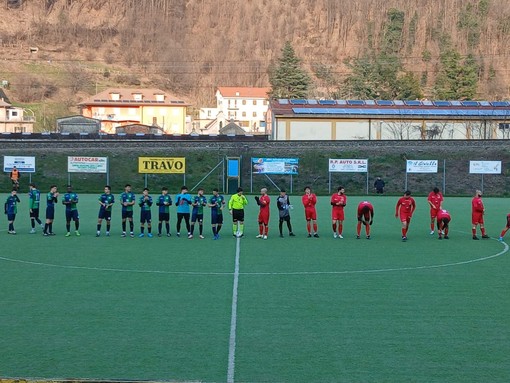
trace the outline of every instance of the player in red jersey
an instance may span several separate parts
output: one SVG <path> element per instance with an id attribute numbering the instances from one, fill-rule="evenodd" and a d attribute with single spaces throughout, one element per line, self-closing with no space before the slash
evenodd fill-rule
<path id="1" fill-rule="evenodd" d="M 260 207 L 259 216 L 258 214 L 259 234 L 255 238 L 263 238 L 265 241 L 268 237 L 268 227 L 270 212 L 269 208 L 270 204 L 270 198 L 267 193 L 267 188 L 262 188 L 260 192 L 261 192 L 261 197 L 255 197 L 257 203 Z"/>
<path id="2" fill-rule="evenodd" d="M 302 201 L 305 211 L 305 216 L 307 224 L 308 237 L 312 237 L 312 226 L 313 228 L 313 236 L 317 238 L 319 237 L 318 232 L 317 219 L 317 215 L 315 206 L 317 202 L 317 198 L 315 194 L 311 192 L 311 188 L 308 186 L 303 189 L 305 193 L 302 197 Z"/>
<path id="3" fill-rule="evenodd" d="M 503 238 L 508 230 L 510 229 L 510 214 L 507 214 L 507 220 L 505 228 L 502 230 L 499 239 L 499 241 L 503 241 Z"/>
<path id="4" fill-rule="evenodd" d="M 443 196 L 439 189 L 440 188 L 435 187 L 429 194 L 427 200 L 430 207 L 430 219 L 431 217 L 430 226 L 430 234 L 433 235 L 434 233 L 434 227 L 436 218 L 438 213 L 442 206 Z"/>
<path id="5" fill-rule="evenodd" d="M 476 229 L 479 224 L 483 240 L 490 238 L 486 233 L 484 225 L 484 216 L 485 210 L 484 205 L 482 199 L 482 193 L 480 190 L 476 190 L 474 198 L 472 200 L 472 230 L 473 240 L 480 240 L 476 235 Z"/>
<path id="6" fill-rule="evenodd" d="M 449 232 L 449 222 L 451 221 L 451 217 L 450 213 L 446 210 L 444 209 L 440 209 L 437 214 L 437 226 L 439 238 L 437 239 L 442 240 L 444 235 L 444 239 L 448 240 L 449 238 L 448 234 Z"/>
<path id="7" fill-rule="evenodd" d="M 336 193 L 332 195 L 331 199 L 332 211 L 332 226 L 334 238 L 339 238 L 343 239 L 342 232 L 343 232 L 344 210 L 345 205 L 346 207 L 347 198 L 345 194 L 345 190 L 343 186 L 339 186 Z"/>
<path id="8" fill-rule="evenodd" d="M 358 204 L 357 213 L 357 217 L 358 221 L 357 226 L 357 239 L 361 238 L 360 237 L 361 231 L 361 227 L 362 223 L 365 227 L 366 235 L 366 239 L 370 239 L 370 227 L 373 223 L 374 211 L 373 205 L 368 201 L 363 201 Z"/>
<path id="9" fill-rule="evenodd" d="M 395 217 L 400 219 L 402 226 L 402 240 L 407 242 L 407 234 L 412 215 L 416 208 L 415 200 L 411 197 L 411 193 L 408 189 L 404 194 L 404 196 L 399 199 L 396 205 L 396 210 Z"/>

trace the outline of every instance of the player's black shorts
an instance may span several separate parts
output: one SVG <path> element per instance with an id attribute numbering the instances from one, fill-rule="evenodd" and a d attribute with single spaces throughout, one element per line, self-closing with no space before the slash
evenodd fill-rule
<path id="1" fill-rule="evenodd" d="M 211 216 L 211 224 L 222 224 L 223 222 L 223 214 L 212 213 Z"/>
<path id="2" fill-rule="evenodd" d="M 239 221 L 244 221 L 244 209 L 233 209 L 232 212 L 232 217 L 234 222 Z"/>
<path id="3" fill-rule="evenodd" d="M 34 207 L 30 213 L 30 218 L 39 218 L 39 208 L 35 209 Z"/>
<path id="4" fill-rule="evenodd" d="M 100 209 L 99 211 L 98 218 L 100 219 L 104 219 L 108 221 L 111 221 L 111 211 L 107 211 L 107 210 Z"/>
<path id="5" fill-rule="evenodd" d="M 55 219 L 54 218 L 54 215 L 55 211 L 54 207 L 47 207 L 46 210 L 46 219 L 51 220 Z"/>
<path id="6" fill-rule="evenodd" d="M 170 219 L 170 213 L 159 213 L 159 221 L 169 221 Z"/>
<path id="7" fill-rule="evenodd" d="M 133 211 L 128 211 L 122 210 L 122 219 L 133 218 Z"/>
<path id="8" fill-rule="evenodd" d="M 151 211 L 149 210 L 142 210 L 141 212 L 140 219 L 140 223 L 151 223 Z"/>
<path id="9" fill-rule="evenodd" d="M 65 215 L 66 213 L 66 221 L 71 221 L 71 220 L 75 221 L 79 220 L 79 215 L 78 210 L 66 210 Z"/>
<path id="10" fill-rule="evenodd" d="M 280 216 L 279 219 L 280 222 L 285 222 L 283 221 L 289 222 L 290 220 L 290 215 L 285 215 L 287 216 Z"/>
<path id="11" fill-rule="evenodd" d="M 10 221 L 14 221 L 16 216 L 16 214 L 7 214 L 7 220 Z"/>
<path id="12" fill-rule="evenodd" d="M 202 222 L 203 222 L 203 214 L 192 213 L 191 220 L 191 222 L 197 222 L 195 221 Z"/>

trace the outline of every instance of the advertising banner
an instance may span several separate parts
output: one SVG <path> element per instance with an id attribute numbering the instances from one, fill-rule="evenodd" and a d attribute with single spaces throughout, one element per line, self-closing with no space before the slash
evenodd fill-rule
<path id="1" fill-rule="evenodd" d="M 185 157 L 138 157 L 138 172 L 148 174 L 185 174 Z"/>
<path id="2" fill-rule="evenodd" d="M 263 174 L 277 174 L 298 175 L 298 166 L 299 158 L 252 158 L 252 162 L 254 173 Z"/>
<path id="3" fill-rule="evenodd" d="M 438 169 L 438 160 L 407 160 L 406 169 L 406 173 L 437 173 Z"/>
<path id="4" fill-rule="evenodd" d="M 19 172 L 35 173 L 35 157 L 17 156 L 4 156 L 4 172 L 10 172 L 15 165 Z"/>
<path id="5" fill-rule="evenodd" d="M 368 172 L 368 159 L 329 159 L 329 172 L 355 172 L 364 173 Z"/>
<path id="6" fill-rule="evenodd" d="M 108 167 L 108 157 L 92 157 L 72 156 L 68 156 L 68 173 L 107 173 Z"/>
<path id="7" fill-rule="evenodd" d="M 501 161 L 470 161 L 470 165 L 469 172 L 471 174 L 501 174 L 502 167 L 501 165 Z"/>

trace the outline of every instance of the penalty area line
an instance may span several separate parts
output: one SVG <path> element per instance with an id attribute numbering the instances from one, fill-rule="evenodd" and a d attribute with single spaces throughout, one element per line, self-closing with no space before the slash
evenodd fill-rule
<path id="1" fill-rule="evenodd" d="M 234 383 L 235 369 L 236 338 L 237 318 L 238 285 L 239 280 L 239 276 L 240 244 L 241 240 L 239 236 L 236 240 L 236 248 L 235 263 L 233 283 L 232 303 L 231 316 L 230 332 L 229 343 L 228 364 L 227 373 L 227 383 Z"/>

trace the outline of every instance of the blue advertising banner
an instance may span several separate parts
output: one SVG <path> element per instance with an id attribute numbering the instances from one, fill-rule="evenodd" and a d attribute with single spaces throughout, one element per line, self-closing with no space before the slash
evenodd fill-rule
<path id="1" fill-rule="evenodd" d="M 252 164 L 254 173 L 263 174 L 277 174 L 298 175 L 298 168 L 299 158 L 252 158 Z"/>

